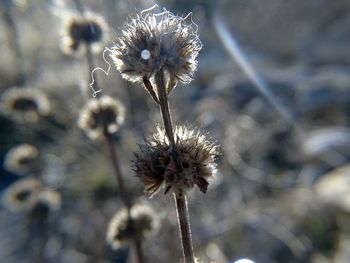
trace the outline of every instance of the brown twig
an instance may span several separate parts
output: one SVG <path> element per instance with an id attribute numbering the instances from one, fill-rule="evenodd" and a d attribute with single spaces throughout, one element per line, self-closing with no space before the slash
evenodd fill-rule
<path id="1" fill-rule="evenodd" d="M 175 193 L 174 196 L 177 209 L 178 221 L 182 243 L 183 252 L 184 256 L 184 262 L 187 263 L 194 263 L 194 256 L 192 242 L 190 226 L 189 218 L 188 214 L 187 201 L 186 195 L 184 194 Z"/>
<path id="2" fill-rule="evenodd" d="M 163 70 L 160 70 L 156 73 L 155 78 L 157 89 L 157 91 L 159 99 L 159 103 L 163 121 L 166 134 L 169 140 L 171 145 L 174 146 L 175 144 L 173 129 L 172 125 L 172 121 L 170 112 L 168 102 L 165 84 L 164 79 L 164 74 Z"/>

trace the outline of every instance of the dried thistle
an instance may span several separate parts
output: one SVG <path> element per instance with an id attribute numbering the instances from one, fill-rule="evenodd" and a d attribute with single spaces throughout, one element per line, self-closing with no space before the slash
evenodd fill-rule
<path id="1" fill-rule="evenodd" d="M 37 213 L 39 212 L 47 214 L 49 212 L 55 211 L 61 208 L 61 196 L 59 192 L 55 190 L 48 188 L 44 187 L 41 181 L 33 178 L 28 179 L 22 179 L 17 181 L 8 187 L 5 191 L 3 195 L 2 201 L 4 206 L 9 210 L 13 212 L 31 211 Z"/>
<path id="2" fill-rule="evenodd" d="M 125 116 L 125 108 L 121 102 L 109 96 L 105 95 L 99 98 L 94 98 L 89 100 L 81 111 L 78 122 L 79 127 L 92 139 L 100 139 L 104 132 L 111 134 L 117 132 L 120 127 L 124 122 Z"/>
<path id="3" fill-rule="evenodd" d="M 51 110 L 51 105 L 49 100 L 47 96 L 41 91 L 27 87 L 28 88 L 18 88 L 14 87 L 5 91 L 1 97 L 1 110 L 6 116 L 12 117 L 16 120 L 20 121 L 33 122 L 37 122 L 40 117 L 49 115 Z"/>
<path id="4" fill-rule="evenodd" d="M 187 205 L 186 192 L 196 184 L 202 192 L 206 193 L 209 181 L 215 172 L 215 158 L 217 154 L 217 146 L 207 140 L 203 134 L 181 126 L 174 130 L 168 100 L 168 95 L 178 82 L 189 83 L 197 66 L 196 58 L 202 46 L 197 34 L 192 24 L 186 25 L 185 18 L 176 16 L 166 10 L 158 14 L 153 14 L 146 10 L 131 21 L 126 26 L 116 46 L 112 48 L 110 55 L 122 77 L 130 81 L 142 82 L 154 101 L 158 104 L 161 111 L 164 127 L 164 132 L 159 128 L 153 137 L 140 146 L 141 151 L 135 154 L 136 159 L 134 163 L 136 173 L 145 187 L 145 191 L 148 196 L 153 196 L 161 186 L 165 186 L 165 193 L 172 189 L 174 194 L 184 258 L 185 263 L 194 263 L 194 257 Z"/>
<path id="5" fill-rule="evenodd" d="M 118 71 L 122 74 L 123 78 L 134 82 L 138 81 L 142 82 L 144 78 L 151 79 L 157 71 L 162 70 L 166 73 L 168 83 L 170 83 L 171 88 L 176 85 L 177 80 L 186 83 L 190 82 L 197 66 L 197 62 L 196 57 L 203 46 L 192 23 L 186 24 L 186 18 L 173 15 L 170 11 L 164 10 L 165 11 L 157 14 L 150 13 L 138 15 L 126 24 L 119 39 L 117 41 L 117 45 L 112 48 L 111 56 L 114 61 Z"/>
<path id="6" fill-rule="evenodd" d="M 31 145 L 26 144 L 22 144 L 13 148 L 8 151 L 5 157 L 4 164 L 5 169 L 16 174 L 21 175 L 22 175 L 36 171 L 38 164 L 38 160 L 39 152 L 37 148 Z"/>
<path id="7" fill-rule="evenodd" d="M 8 187 L 5 191 L 2 198 L 3 204 L 7 209 L 13 212 L 17 212 L 26 211 L 30 210 L 35 204 L 37 199 L 37 195 L 41 189 L 42 185 L 40 181 L 35 179 L 24 179 L 17 181 Z"/>
<path id="8" fill-rule="evenodd" d="M 179 126 L 175 128 L 175 145 L 173 149 L 164 131 L 158 127 L 156 131 L 150 139 L 146 140 L 144 145 L 140 145 L 140 152 L 136 153 L 134 163 L 136 175 L 145 187 L 145 193 L 149 196 L 153 196 L 161 186 L 165 187 L 165 194 L 171 189 L 175 192 L 185 193 L 196 185 L 198 186 L 201 192 L 206 193 L 209 183 L 216 171 L 216 165 L 215 161 L 218 153 L 217 149 L 217 145 L 209 141 L 200 131 L 191 130 L 185 126 Z"/>
<path id="9" fill-rule="evenodd" d="M 63 19 L 64 21 L 62 31 L 62 40 L 61 45 L 62 51 L 66 54 L 71 55 L 78 50 L 82 43 L 89 45 L 94 53 L 100 52 L 103 47 L 103 45 L 108 39 L 108 32 L 109 30 L 108 25 L 102 16 L 91 12 L 85 12 L 83 15 L 73 12 L 65 15 Z"/>
<path id="10" fill-rule="evenodd" d="M 59 210 L 61 206 L 61 196 L 59 192 L 53 189 L 47 188 L 40 190 L 35 197 L 35 202 L 32 209 L 31 208 L 32 214 L 41 215 L 46 215 L 50 212 L 53 212 Z"/>
<path id="11" fill-rule="evenodd" d="M 106 239 L 108 243 L 112 248 L 117 249 L 121 246 L 132 240 L 140 240 L 154 233 L 158 228 L 158 219 L 154 211 L 150 206 L 142 204 L 136 204 L 131 207 L 130 213 L 130 218 L 129 220 L 127 209 L 123 209 L 116 213 L 111 220 L 108 226 L 107 235 Z"/>

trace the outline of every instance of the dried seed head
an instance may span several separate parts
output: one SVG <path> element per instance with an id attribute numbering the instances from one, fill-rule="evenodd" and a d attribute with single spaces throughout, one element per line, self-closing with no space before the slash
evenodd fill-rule
<path id="1" fill-rule="evenodd" d="M 150 197 L 154 195 L 161 186 L 165 186 L 165 194 L 171 189 L 176 192 L 183 193 L 197 185 L 201 192 L 206 193 L 209 182 L 217 170 L 215 161 L 218 154 L 218 146 L 207 139 L 204 134 L 200 133 L 199 131 L 191 130 L 184 126 L 178 126 L 175 130 L 175 143 L 174 152 L 164 131 L 158 127 L 157 130 L 150 139 L 145 141 L 145 144 L 140 146 L 140 152 L 135 154 L 134 164 L 136 173 L 145 188 L 145 193 Z"/>
<path id="2" fill-rule="evenodd" d="M 177 80 L 186 83 L 190 82 L 197 65 L 196 57 L 203 46 L 192 23 L 186 24 L 186 18 L 176 16 L 164 9 L 164 12 L 156 14 L 150 13 L 138 15 L 128 23 L 125 26 L 120 37 L 117 41 L 117 45 L 112 48 L 111 56 L 115 63 L 117 69 L 125 79 L 132 81 L 142 81 L 143 77 L 151 78 L 155 72 L 161 69 L 166 73 L 167 81 L 175 85 Z"/>
<path id="3" fill-rule="evenodd" d="M 103 47 L 103 45 L 108 39 L 108 33 L 109 29 L 107 24 L 103 17 L 91 12 L 87 12 L 82 15 L 75 13 L 71 13 L 65 16 L 63 25 L 62 34 L 63 36 L 61 45 L 63 53 L 70 55 L 79 49 L 80 45 L 83 43 L 90 45 L 94 53 L 100 52 Z"/>
<path id="4" fill-rule="evenodd" d="M 25 144 L 23 144 L 9 150 L 5 157 L 4 164 L 5 169 L 16 174 L 23 175 L 28 173 L 35 172 L 38 166 L 38 158 L 39 152 L 37 148 L 31 145 Z"/>
<path id="5" fill-rule="evenodd" d="M 79 127 L 92 139 L 99 139 L 103 134 L 103 132 L 107 132 L 110 134 L 117 132 L 120 127 L 124 122 L 125 116 L 125 108 L 121 102 L 109 96 L 104 95 L 103 97 L 90 99 L 82 110 L 79 117 L 78 122 Z"/>
<path id="6" fill-rule="evenodd" d="M 159 223 L 156 215 L 154 211 L 150 206 L 142 204 L 137 204 L 132 206 L 131 211 L 131 222 L 128 218 L 127 210 L 125 208 L 116 213 L 111 220 L 108 227 L 107 234 L 106 238 L 108 243 L 112 248 L 117 249 L 126 243 L 131 240 L 139 239 L 140 240 L 150 235 L 155 233 L 158 228 Z"/>
<path id="7" fill-rule="evenodd" d="M 51 108 L 50 102 L 46 95 L 42 92 L 36 89 L 28 88 L 11 88 L 5 91 L 1 97 L 1 110 L 4 114 L 14 118 L 16 120 L 20 121 L 33 122 L 37 122 L 41 116 L 45 116 L 50 114 Z"/>
<path id="8" fill-rule="evenodd" d="M 41 189 L 42 185 L 40 181 L 35 179 L 23 179 L 14 183 L 6 189 L 3 195 L 3 199 L 2 200 L 5 207 L 9 210 L 15 212 L 29 211 L 35 204 L 37 199 L 37 195 Z"/>
<path id="9" fill-rule="evenodd" d="M 45 188 L 45 189 L 40 190 L 36 196 L 35 202 L 31 210 L 32 214 L 41 215 L 46 215 L 50 212 L 53 212 L 59 210 L 61 206 L 61 196 L 59 192 L 55 190 L 49 188 Z"/>

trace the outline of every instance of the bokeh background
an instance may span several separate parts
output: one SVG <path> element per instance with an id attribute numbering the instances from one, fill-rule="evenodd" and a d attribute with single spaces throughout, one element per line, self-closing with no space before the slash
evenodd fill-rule
<path id="1" fill-rule="evenodd" d="M 90 10 L 104 17 L 109 26 L 109 36 L 102 46 L 111 47 L 129 16 L 157 4 L 181 16 L 191 13 L 204 47 L 200 54 L 198 69 L 192 82 L 186 86 L 178 86 L 169 97 L 174 121 L 204 129 L 220 146 L 221 155 L 218 161 L 218 173 L 205 195 L 195 189 L 188 196 L 191 225 L 196 255 L 204 262 L 229 263 L 246 257 L 256 263 L 277 262 L 350 263 L 350 117 L 350 2 L 346 0 L 325 1 L 321 0 L 230 0 L 177 0 L 158 1 L 134 0 L 29 1 L 1 0 L 0 40 L 0 108 L 4 109 L 6 102 L 4 94 L 14 87 L 38 91 L 49 99 L 50 112 L 34 121 L 15 118 L 11 112 L 2 110 L 0 116 L 0 189 L 3 201 L 0 209 L 0 261 L 5 263 L 22 262 L 132 262 L 131 250 L 126 246 L 114 252 L 105 241 L 108 221 L 122 207 L 107 148 L 103 143 L 89 140 L 77 126 L 78 113 L 92 94 L 89 85 L 91 78 L 84 47 L 71 55 L 62 53 L 62 30 L 64 17 L 74 12 Z M 181 250 L 175 209 L 172 196 L 159 194 L 150 200 L 143 195 L 142 187 L 132 169 L 133 152 L 161 119 L 158 108 L 142 87 L 125 82 L 112 65 L 108 76 L 101 71 L 95 73 L 103 93 L 121 99 L 127 108 L 126 123 L 114 137 L 127 187 L 135 200 L 149 204 L 154 208 L 160 221 L 159 231 L 144 242 L 143 247 L 148 262 L 180 262 Z M 12 211 L 5 203 L 6 189 L 14 183 L 29 178 L 36 178 L 48 189 L 57 193 L 52 208 L 44 218 L 33 217 L 33 211 Z M 38 151 L 35 169 L 22 173 L 10 171 L 4 162 L 10 150 L 21 144 L 32 144 Z M 270 92 L 268 100 L 237 62 L 237 54 L 243 55 Z M 233 54 L 226 49 L 233 45 L 219 37 L 218 19 L 225 26 L 230 35 L 239 45 L 239 53 Z M 107 70 L 108 66 L 102 58 L 102 50 L 94 55 L 94 64 Z"/>

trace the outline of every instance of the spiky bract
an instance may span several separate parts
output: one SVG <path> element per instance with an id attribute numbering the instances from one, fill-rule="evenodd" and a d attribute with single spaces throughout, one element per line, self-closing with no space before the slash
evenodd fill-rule
<path id="1" fill-rule="evenodd" d="M 218 152 L 218 146 L 214 143 L 208 140 L 205 135 L 196 130 L 192 130 L 184 126 L 178 126 L 175 130 L 175 143 L 174 148 L 170 145 L 169 141 L 164 131 L 158 127 L 156 131 L 151 138 L 146 140 L 144 145 L 140 145 L 140 152 L 136 153 L 134 163 L 136 175 L 145 187 L 145 193 L 150 197 L 154 195 L 161 186 L 164 186 L 166 194 L 171 189 L 176 192 L 183 193 L 197 185 L 202 192 L 206 193 L 209 183 L 216 171 L 216 159 Z"/>

